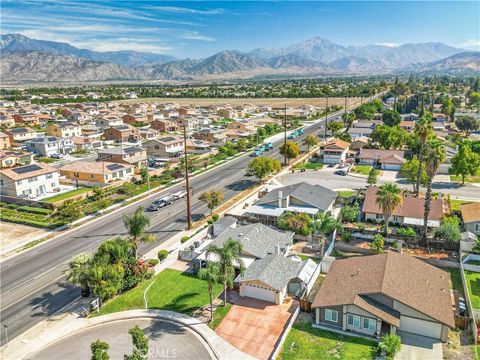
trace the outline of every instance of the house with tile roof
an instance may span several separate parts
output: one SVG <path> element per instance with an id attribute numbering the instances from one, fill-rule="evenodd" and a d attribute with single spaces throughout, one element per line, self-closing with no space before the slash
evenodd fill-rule
<path id="1" fill-rule="evenodd" d="M 47 193 L 52 193 L 59 188 L 59 173 L 57 169 L 42 163 L 37 163 L 0 170 L 0 194 L 6 196 L 35 198 L 43 195 Z"/>
<path id="2" fill-rule="evenodd" d="M 462 216 L 464 230 L 476 234 L 477 236 L 480 235 L 480 202 L 471 202 L 473 203 L 462 204 L 460 207 L 461 216 Z"/>
<path id="3" fill-rule="evenodd" d="M 322 162 L 328 164 L 337 164 L 344 163 L 347 158 L 347 155 L 350 148 L 350 143 L 339 139 L 335 139 L 325 144 L 320 146 L 319 154 L 322 159 Z"/>
<path id="4" fill-rule="evenodd" d="M 117 181 L 127 180 L 134 176 L 134 166 L 129 164 L 124 164 L 102 161 L 80 160 L 82 161 L 77 161 L 67 164 L 60 168 L 60 172 L 62 176 L 66 176 L 68 179 L 81 181 L 94 184 L 95 183 L 102 183 L 104 184 Z"/>
<path id="5" fill-rule="evenodd" d="M 398 150 L 369 149 L 362 148 L 357 156 L 358 163 L 364 165 L 380 166 L 384 170 L 400 170 L 401 167 L 406 161 L 404 157 L 404 151 Z"/>
<path id="6" fill-rule="evenodd" d="M 451 293 L 448 273 L 417 258 L 395 252 L 388 252 L 378 255 L 354 257 L 333 262 L 312 303 L 315 314 L 314 326 L 347 334 L 357 334 L 377 339 L 386 334 L 399 334 L 407 333 L 436 339 L 446 342 L 448 337 L 448 330 L 455 327 Z"/>

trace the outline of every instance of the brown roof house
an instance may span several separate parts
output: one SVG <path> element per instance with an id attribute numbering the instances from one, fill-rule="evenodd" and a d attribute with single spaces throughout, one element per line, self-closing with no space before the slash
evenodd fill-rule
<path id="1" fill-rule="evenodd" d="M 52 193 L 59 188 L 59 173 L 57 169 L 42 163 L 38 163 L 0 170 L 0 194 L 6 196 L 35 198 L 44 195 L 48 193 Z"/>
<path id="2" fill-rule="evenodd" d="M 474 202 L 472 203 L 464 204 L 460 206 L 460 209 L 464 225 L 464 230 L 475 234 L 480 235 L 480 202 Z"/>
<path id="3" fill-rule="evenodd" d="M 134 165 L 136 173 L 140 173 L 141 168 L 146 167 L 147 158 L 147 154 L 145 149 L 138 147 L 132 146 L 126 147 L 118 147 L 106 149 L 101 149 L 97 151 L 97 160 L 102 161 L 107 161 L 116 163 Z"/>
<path id="4" fill-rule="evenodd" d="M 138 129 L 128 124 L 112 127 L 105 129 L 104 133 L 104 137 L 106 141 L 112 140 L 117 143 L 132 141 L 130 142 L 136 142 L 140 140 L 140 133 Z"/>
<path id="5" fill-rule="evenodd" d="M 76 161 L 63 166 L 60 170 L 61 175 L 73 180 L 81 181 L 87 184 L 95 185 L 95 183 L 107 183 L 130 179 L 134 174 L 134 170 L 133 165 L 116 163 L 104 161 L 80 160 L 82 161 Z"/>
<path id="6" fill-rule="evenodd" d="M 359 164 L 370 165 L 380 165 L 382 170 L 400 170 L 401 167 L 406 161 L 404 157 L 404 151 L 392 150 L 372 149 L 368 149 L 362 148 L 359 153 L 357 157 Z"/>
<path id="7" fill-rule="evenodd" d="M 345 162 L 351 143 L 338 139 L 334 139 L 334 140 L 324 145 L 320 145 L 320 156 L 323 160 L 322 159 L 323 163 L 332 164 L 339 164 Z"/>
<path id="8" fill-rule="evenodd" d="M 425 199 L 408 196 L 404 196 L 403 199 L 402 204 L 395 209 L 390 220 L 391 222 L 399 225 L 418 226 L 423 226 L 424 210 Z M 377 222 L 384 220 L 382 211 L 376 202 L 376 195 L 379 187 L 373 186 L 367 189 L 362 210 L 362 213 L 366 220 Z M 438 227 L 444 215 L 444 203 L 442 199 L 431 199 L 431 208 L 428 219 L 427 224 L 430 227 Z"/>
<path id="9" fill-rule="evenodd" d="M 381 255 L 363 256 L 334 261 L 330 268 L 315 297 L 311 307 L 315 312 L 315 322 L 314 326 L 348 334 L 355 334 L 375 338 L 388 334 L 424 336 L 446 342 L 449 328 L 455 327 L 448 273 L 413 257 L 389 251 Z"/>

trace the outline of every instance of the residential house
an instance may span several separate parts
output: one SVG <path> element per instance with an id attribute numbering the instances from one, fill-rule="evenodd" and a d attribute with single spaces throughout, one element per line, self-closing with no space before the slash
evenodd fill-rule
<path id="1" fill-rule="evenodd" d="M 191 139 L 187 139 L 186 144 L 187 149 L 188 153 L 197 154 L 204 154 L 211 151 L 211 145 L 209 142 L 201 140 Z"/>
<path id="2" fill-rule="evenodd" d="M 137 142 L 141 139 L 139 129 L 127 124 L 119 126 L 112 127 L 105 129 L 103 134 L 104 138 L 108 141 L 112 140 L 117 143 L 128 142 Z"/>
<path id="3" fill-rule="evenodd" d="M 418 114 L 410 113 L 408 114 L 401 114 L 402 121 L 412 121 L 416 122 L 418 120 L 419 116 Z"/>
<path id="4" fill-rule="evenodd" d="M 102 149 L 97 151 L 97 161 L 105 161 L 124 164 L 129 164 L 135 166 L 135 172 L 139 173 L 141 169 L 145 167 L 147 162 L 147 153 L 145 149 L 138 147 L 133 146 L 127 147 L 120 146 L 122 147 L 118 147 L 106 149 Z"/>
<path id="5" fill-rule="evenodd" d="M 388 170 L 400 170 L 401 167 L 406 161 L 404 157 L 404 151 L 396 150 L 369 149 L 362 148 L 357 156 L 358 163 L 364 165 L 370 165 L 375 166 L 380 165 L 381 169 Z"/>
<path id="6" fill-rule="evenodd" d="M 32 152 L 33 154 L 45 157 L 49 157 L 54 154 L 67 154 L 75 150 L 75 146 L 72 139 L 67 138 L 63 138 L 52 136 L 42 137 L 33 139 L 25 142 L 26 150 Z"/>
<path id="7" fill-rule="evenodd" d="M 412 120 L 402 120 L 399 125 L 400 125 L 401 129 L 402 128 L 409 133 L 413 131 L 415 127 L 415 122 Z"/>
<path id="8" fill-rule="evenodd" d="M 89 183 L 108 183 L 116 181 L 129 180 L 134 174 L 134 169 L 133 165 L 102 161 L 80 160 L 82 161 L 77 161 L 64 165 L 60 170 L 61 176 L 66 176 L 68 179 L 82 181 Z"/>
<path id="9" fill-rule="evenodd" d="M 106 116 L 96 119 L 96 125 L 101 128 L 103 128 L 114 127 L 123 125 L 123 121 L 120 117 L 114 116 Z"/>
<path id="10" fill-rule="evenodd" d="M 373 129 L 369 127 L 350 127 L 347 133 L 351 136 L 352 139 L 363 138 L 369 138 L 371 135 L 373 131 Z"/>
<path id="11" fill-rule="evenodd" d="M 242 139 L 247 139 L 250 137 L 251 133 L 247 131 L 240 130 L 234 129 L 227 129 L 226 132 L 226 136 L 228 140 L 232 140 L 234 141 Z"/>
<path id="12" fill-rule="evenodd" d="M 0 115 L 0 127 L 5 128 L 9 128 L 15 126 L 15 121 L 13 117 L 14 116 L 6 115 Z"/>
<path id="13" fill-rule="evenodd" d="M 480 202 L 471 202 L 473 203 L 462 204 L 460 207 L 461 216 L 462 216 L 464 230 L 475 234 L 480 237 Z"/>
<path id="14" fill-rule="evenodd" d="M 158 137 L 159 133 L 158 131 L 150 128 L 148 129 L 140 129 L 140 135 L 142 139 L 147 140 L 154 139 Z"/>
<path id="15" fill-rule="evenodd" d="M 424 211 L 425 199 L 407 195 L 402 198 L 402 204 L 396 207 L 393 212 L 390 221 L 395 224 L 409 226 L 423 226 L 424 222 Z M 376 201 L 376 195 L 378 191 L 378 187 L 372 186 L 367 188 L 367 189 L 362 210 L 362 214 L 367 221 L 380 222 L 384 219 L 382 211 Z M 427 223 L 428 227 L 436 227 L 440 226 L 440 222 L 444 215 L 444 203 L 442 198 L 431 200 L 429 217 Z"/>
<path id="16" fill-rule="evenodd" d="M 37 133 L 32 129 L 28 127 L 23 127 L 25 128 L 20 128 L 4 129 L 3 132 L 4 133 L 9 136 L 10 144 L 12 146 L 19 143 L 36 138 L 37 137 Z"/>
<path id="17" fill-rule="evenodd" d="M 159 120 L 154 120 L 150 123 L 150 127 L 153 129 L 157 130 L 162 133 L 170 132 L 174 132 L 179 130 L 179 126 L 176 122 L 166 119 L 157 119 Z"/>
<path id="18" fill-rule="evenodd" d="M 199 122 L 198 118 L 194 117 L 174 117 L 176 118 L 172 118 L 172 119 L 176 124 L 179 129 L 183 129 L 185 126 L 185 128 L 187 132 L 191 132 L 196 131 L 199 127 Z"/>
<path id="19" fill-rule="evenodd" d="M 351 143 L 338 139 L 334 139 L 334 140 L 325 144 L 320 146 L 319 154 L 322 159 L 323 163 L 329 164 L 333 163 L 334 164 L 339 164 L 345 162 L 348 153 L 350 148 Z"/>
<path id="20" fill-rule="evenodd" d="M 332 210 L 335 200 L 338 196 L 337 192 L 331 190 L 319 185 L 313 185 L 303 182 L 271 190 L 262 197 L 253 205 L 247 208 L 244 216 L 249 219 L 253 219 L 257 222 L 269 225 L 276 225 L 278 219 L 284 212 L 305 213 L 315 218 L 316 214 L 320 212 L 324 213 Z"/>
<path id="21" fill-rule="evenodd" d="M 163 138 L 149 140 L 144 143 L 143 146 L 146 150 L 148 156 L 164 158 L 178 157 L 182 155 L 184 151 L 184 142 L 182 138 L 174 137 L 172 136 L 162 137 Z"/>
<path id="22" fill-rule="evenodd" d="M 389 251 L 383 254 L 368 256 L 358 256 L 333 262 L 314 299 L 312 305 L 315 315 L 314 326 L 345 333 L 377 338 L 387 334 L 399 334 L 408 333 L 447 342 L 449 328 L 456 328 L 452 308 L 452 296 L 449 283 L 449 273 L 414 257 Z"/>
<path id="23" fill-rule="evenodd" d="M 351 144 L 350 149 L 354 151 L 357 151 L 368 145 L 370 139 L 363 137 L 353 139 Z"/>
<path id="24" fill-rule="evenodd" d="M 127 114 L 122 117 L 124 123 L 126 123 L 132 125 L 140 126 L 144 126 L 148 125 L 148 118 L 146 114 L 142 113 L 137 113 L 133 114 Z"/>
<path id="25" fill-rule="evenodd" d="M 10 138 L 6 133 L 2 132 L 0 132 L 0 150 L 3 150 L 11 147 Z"/>
<path id="26" fill-rule="evenodd" d="M 28 152 L 4 150 L 0 150 L 0 168 L 7 168 L 17 166 L 21 166 L 29 164 L 33 161 L 33 154 Z"/>
<path id="27" fill-rule="evenodd" d="M 241 119 L 233 121 L 227 124 L 227 129 L 231 129 L 250 133 L 254 133 L 256 129 L 256 127 L 254 123 L 246 119 Z"/>
<path id="28" fill-rule="evenodd" d="M 96 150 L 102 148 L 103 144 L 101 140 L 94 138 L 93 138 L 86 136 L 82 136 L 80 137 L 73 137 L 72 140 L 75 147 L 75 151 L 79 151 L 84 150 L 91 151 Z"/>
<path id="29" fill-rule="evenodd" d="M 40 124 L 39 114 L 31 112 L 20 112 L 22 113 L 14 114 L 13 117 L 16 124 L 25 125 L 35 126 Z"/>
<path id="30" fill-rule="evenodd" d="M 198 114 L 196 109 L 192 108 L 179 107 L 178 112 L 179 116 L 197 116 Z"/>
<path id="31" fill-rule="evenodd" d="M 65 138 L 77 136 L 77 137 L 81 136 L 82 130 L 80 126 L 76 123 L 68 122 L 59 122 L 49 125 L 47 128 L 46 134 L 52 136 L 60 137 Z"/>
<path id="32" fill-rule="evenodd" d="M 205 128 L 198 131 L 193 135 L 196 139 L 206 141 L 214 145 L 220 146 L 224 144 L 225 144 L 227 137 L 225 129 L 217 129 Z"/>
<path id="33" fill-rule="evenodd" d="M 234 119 L 238 117 L 238 113 L 236 110 L 232 109 L 228 109 L 224 108 L 225 109 L 218 109 L 216 113 L 219 117 L 224 118 Z"/>
<path id="34" fill-rule="evenodd" d="M 0 170 L 0 194 L 5 196 L 20 197 L 27 197 L 34 198 L 54 191 L 59 188 L 59 173 L 57 169 L 42 163 L 38 163 Z"/>

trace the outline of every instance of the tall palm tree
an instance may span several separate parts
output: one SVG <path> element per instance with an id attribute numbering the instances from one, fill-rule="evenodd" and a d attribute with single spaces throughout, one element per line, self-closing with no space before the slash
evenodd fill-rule
<path id="1" fill-rule="evenodd" d="M 198 272 L 198 277 L 206 281 L 208 285 L 209 296 L 210 300 L 210 317 L 209 322 L 213 322 L 213 289 L 216 284 L 221 282 L 222 277 L 221 274 L 219 264 L 215 262 L 208 262 L 207 268 L 203 268 Z"/>
<path id="2" fill-rule="evenodd" d="M 155 241 L 155 237 L 151 235 L 145 233 L 150 225 L 150 218 L 146 215 L 144 207 L 138 207 L 132 216 L 129 216 L 125 214 L 123 220 L 131 241 L 135 248 L 135 257 L 139 256 L 138 255 L 138 247 L 140 242 L 150 242 Z"/>
<path id="3" fill-rule="evenodd" d="M 384 183 L 378 190 L 376 197 L 376 203 L 382 211 L 385 223 L 384 228 L 385 235 L 388 235 L 388 226 L 390 218 L 394 210 L 402 203 L 403 199 L 401 194 L 401 190 L 397 184 L 391 183 Z"/>
<path id="4" fill-rule="evenodd" d="M 428 179 L 427 186 L 427 190 L 425 199 L 424 210 L 424 215 L 423 232 L 422 236 L 425 243 L 427 243 L 427 248 L 429 245 L 427 241 L 428 217 L 430 212 L 431 200 L 431 194 L 433 178 L 437 173 L 441 164 L 446 160 L 446 151 L 444 145 L 437 139 L 435 139 L 430 141 L 426 144 L 425 155 L 426 171 Z"/>
<path id="5" fill-rule="evenodd" d="M 425 116 L 422 116 L 416 124 L 415 127 L 414 132 L 418 137 L 420 141 L 420 147 L 418 157 L 419 162 L 419 166 L 417 174 L 416 185 L 416 196 L 419 196 L 421 176 L 422 174 L 422 170 L 424 154 L 424 147 L 426 142 L 428 138 L 432 132 L 432 127 L 431 120 Z"/>
<path id="6" fill-rule="evenodd" d="M 244 269 L 244 264 L 240 256 L 243 248 L 241 244 L 236 240 L 229 238 L 221 247 L 212 245 L 207 249 L 206 256 L 208 261 L 210 254 L 214 254 L 218 259 L 214 260 L 218 262 L 220 270 L 222 283 L 224 288 L 224 298 L 223 305 L 226 306 L 227 291 L 227 287 L 233 287 L 235 276 L 235 265 L 238 265 L 240 273 L 243 273 Z"/>
<path id="7" fill-rule="evenodd" d="M 89 271 L 91 256 L 85 253 L 81 253 L 74 257 L 68 264 L 68 268 L 65 272 L 67 276 L 66 284 L 79 285 L 83 291 L 88 291 L 89 287 Z"/>
<path id="8" fill-rule="evenodd" d="M 317 213 L 317 221 L 313 225 L 315 232 L 321 236 L 321 256 L 323 256 L 325 244 L 326 236 L 334 230 L 340 228 L 341 224 L 332 216 L 330 212 L 323 213 Z"/>

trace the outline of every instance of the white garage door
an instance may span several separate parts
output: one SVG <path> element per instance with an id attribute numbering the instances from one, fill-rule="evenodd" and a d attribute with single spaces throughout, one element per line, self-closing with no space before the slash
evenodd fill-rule
<path id="1" fill-rule="evenodd" d="M 441 333 L 442 327 L 440 324 L 409 317 L 401 316 L 400 321 L 400 326 L 399 330 L 416 334 L 437 339 L 441 339 Z"/>
<path id="2" fill-rule="evenodd" d="M 247 284 L 245 284 L 245 296 L 246 296 L 266 301 L 275 303 L 276 301 L 276 292 L 269 289 Z"/>
<path id="3" fill-rule="evenodd" d="M 383 164 L 383 169 L 386 170 L 400 170 L 401 165 L 391 164 Z"/>

